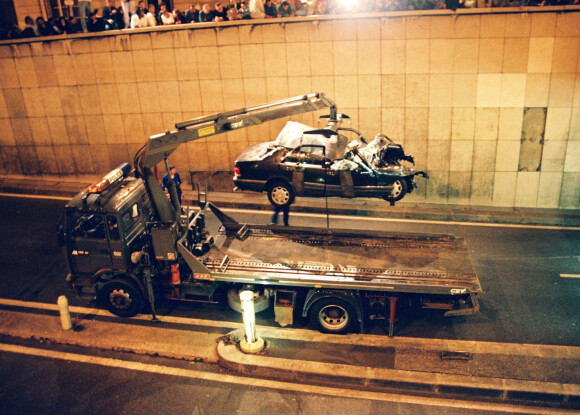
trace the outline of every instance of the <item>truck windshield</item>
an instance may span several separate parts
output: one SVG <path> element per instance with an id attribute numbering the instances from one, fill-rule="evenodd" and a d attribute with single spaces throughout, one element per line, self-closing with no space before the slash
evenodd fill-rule
<path id="1" fill-rule="evenodd" d="M 105 227 L 103 218 L 101 215 L 90 213 L 76 213 L 73 228 L 73 237 L 97 239 L 105 239 Z"/>

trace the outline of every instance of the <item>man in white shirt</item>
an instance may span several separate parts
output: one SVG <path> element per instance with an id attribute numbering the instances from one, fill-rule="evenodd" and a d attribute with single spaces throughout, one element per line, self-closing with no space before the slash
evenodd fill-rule
<path id="1" fill-rule="evenodd" d="M 171 25 L 175 24 L 175 20 L 174 19 L 173 14 L 168 11 L 165 11 L 165 13 L 161 15 L 161 18 L 163 25 Z"/>
<path id="2" fill-rule="evenodd" d="M 152 27 L 157 25 L 156 18 L 156 14 L 155 5 L 151 4 L 150 4 L 148 8 L 148 11 L 146 15 L 147 23 L 147 27 Z"/>
<path id="3" fill-rule="evenodd" d="M 145 14 L 145 10 L 140 8 L 131 17 L 130 25 L 131 29 L 139 28 L 143 28 L 148 26 L 148 22 L 147 17 Z"/>

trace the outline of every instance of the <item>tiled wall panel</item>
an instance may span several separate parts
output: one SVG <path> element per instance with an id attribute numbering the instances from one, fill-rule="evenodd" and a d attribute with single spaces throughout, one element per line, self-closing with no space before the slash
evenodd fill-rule
<path id="1" fill-rule="evenodd" d="M 90 37 L 82 35 L 42 42 L 0 45 L 0 174 L 98 175 L 131 158 L 134 152 L 150 136 L 172 128 L 175 122 L 207 114 L 255 105 L 313 91 L 324 91 L 337 102 L 340 111 L 350 114 L 352 125 L 369 138 L 382 131 L 415 155 L 417 168 L 429 171 L 430 181 L 417 180 L 419 187 L 406 201 L 414 202 L 580 209 L 580 14 L 546 10 L 536 14 L 532 8 L 526 13 L 435 12 L 431 15 L 391 14 L 344 19 L 334 17 L 295 19 L 282 22 L 251 22 L 144 32 Z M 236 156 L 250 144 L 274 139 L 286 119 L 187 144 L 171 160 L 181 171 L 203 174 L 232 171 Z M 546 124 L 539 171 L 519 171 L 524 108 L 546 110 Z M 316 114 L 303 114 L 293 119 L 315 125 Z M 18 15 L 33 6 L 23 1 Z"/>

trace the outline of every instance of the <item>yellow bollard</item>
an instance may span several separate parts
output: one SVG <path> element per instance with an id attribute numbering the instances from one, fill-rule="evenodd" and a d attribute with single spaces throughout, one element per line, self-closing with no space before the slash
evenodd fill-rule
<path id="1" fill-rule="evenodd" d="M 60 295 L 57 302 L 60 310 L 60 317 L 63 330 L 70 330 L 72 327 L 72 322 L 70 314 L 68 307 L 68 300 L 65 295 Z"/>

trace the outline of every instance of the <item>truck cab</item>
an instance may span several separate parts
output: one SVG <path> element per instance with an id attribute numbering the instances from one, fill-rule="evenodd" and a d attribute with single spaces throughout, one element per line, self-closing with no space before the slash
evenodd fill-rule
<path id="1" fill-rule="evenodd" d="M 66 206 L 62 228 L 62 239 L 69 272 L 67 280 L 72 287 L 93 287 L 95 282 L 110 275 L 122 273 L 131 273 L 134 266 L 131 256 L 134 252 L 140 252 L 145 244 L 147 223 L 155 219 L 151 203 L 142 180 L 126 176 L 130 169 L 126 163 L 104 177 L 117 173 L 118 179 L 99 186 L 105 179 L 75 196 Z M 76 292 L 84 297 L 94 297 L 94 289 L 87 292 Z"/>

